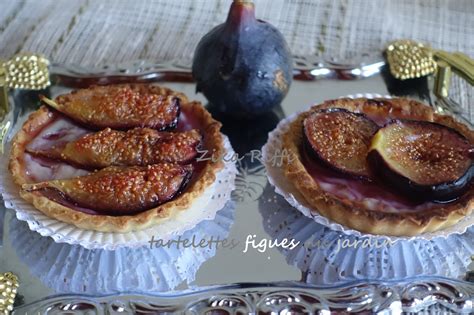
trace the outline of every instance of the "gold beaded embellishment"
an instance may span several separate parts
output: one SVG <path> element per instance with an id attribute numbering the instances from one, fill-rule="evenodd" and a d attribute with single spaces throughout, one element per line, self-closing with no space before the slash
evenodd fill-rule
<path id="1" fill-rule="evenodd" d="M 39 90 L 44 89 L 50 85 L 49 72 L 48 68 L 49 62 L 45 57 L 38 55 L 27 53 L 22 53 L 14 56 L 9 60 L 3 63 L 2 67 L 4 69 L 6 85 L 10 88 L 17 89 L 24 89 Z"/>
<path id="2" fill-rule="evenodd" d="M 435 72 L 438 64 L 435 62 L 431 48 L 421 43 L 409 40 L 398 40 L 389 44 L 386 51 L 387 59 L 390 69 L 391 74 L 396 78 L 401 80 L 417 78 L 431 74 Z"/>
<path id="3" fill-rule="evenodd" d="M 4 139 L 11 125 L 11 121 L 5 121 L 5 117 L 10 110 L 8 100 L 8 89 L 19 89 L 40 90 L 44 89 L 50 85 L 49 68 L 48 70 L 49 62 L 45 57 L 39 55 L 28 53 L 21 53 L 13 56 L 10 60 L 4 61 L 0 61 L 0 154 L 3 154 Z"/>
<path id="4" fill-rule="evenodd" d="M 8 315 L 13 309 L 15 299 L 19 285 L 19 282 L 17 276 L 10 272 L 0 274 L 0 314 Z"/>

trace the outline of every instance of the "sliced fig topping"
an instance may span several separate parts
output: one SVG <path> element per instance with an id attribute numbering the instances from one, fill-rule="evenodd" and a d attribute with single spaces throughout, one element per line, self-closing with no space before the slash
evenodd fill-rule
<path id="1" fill-rule="evenodd" d="M 167 163 L 163 163 L 142 167 L 120 167 L 112 166 L 88 175 L 71 179 L 55 180 L 33 184 L 26 184 L 21 187 L 24 191 L 57 190 L 68 200 L 70 200 L 79 206 L 109 215 L 127 215 L 153 208 L 175 197 L 185 186 L 192 174 L 192 165 L 183 166 Z"/>
<path id="2" fill-rule="evenodd" d="M 54 101 L 42 96 L 41 100 L 51 107 L 61 112 L 70 118 L 88 127 L 95 129 L 103 129 L 107 127 L 120 130 L 138 127 L 147 127 L 159 130 L 171 129 L 176 127 L 180 110 L 180 98 L 169 89 L 143 84 L 137 84 L 135 85 L 123 85 L 95 86 L 85 89 L 75 91 L 71 93 L 59 96 Z"/>
<path id="3" fill-rule="evenodd" d="M 118 131 L 108 128 L 99 132 L 88 134 L 74 141 L 68 143 L 61 147 L 57 147 L 46 150 L 27 150 L 32 154 L 60 160 L 88 168 L 97 169 L 103 168 L 109 166 L 142 166 L 164 162 L 184 164 L 189 162 L 197 156 L 197 148 L 201 141 L 202 137 L 198 130 L 193 130 L 175 133 L 169 132 L 160 132 L 153 129 L 145 128 L 138 128 L 127 131 Z"/>
<path id="4" fill-rule="evenodd" d="M 378 129 L 377 125 L 363 114 L 355 113 L 339 108 L 332 108 L 330 109 L 320 110 L 315 112 L 305 119 L 303 123 L 305 140 L 306 144 L 315 157 L 336 170 L 352 176 L 368 179 L 369 175 L 366 158 L 372 137 Z"/>
<path id="5" fill-rule="evenodd" d="M 454 129 L 433 122 L 406 120 L 395 120 L 379 130 L 373 138 L 368 156 L 369 164 L 375 174 L 382 178 L 394 188 L 415 199 L 439 201 L 443 202 L 452 200 L 460 196 L 469 186 L 474 173 L 474 167 L 471 157 L 472 146 L 466 138 Z"/>

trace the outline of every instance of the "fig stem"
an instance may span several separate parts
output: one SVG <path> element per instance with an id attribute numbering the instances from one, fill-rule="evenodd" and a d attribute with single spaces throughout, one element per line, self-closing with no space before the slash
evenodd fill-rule
<path id="1" fill-rule="evenodd" d="M 230 8 L 226 22 L 226 24 L 231 28 L 231 32 L 236 32 L 234 31 L 242 26 L 242 25 L 247 26 L 252 23 L 256 21 L 254 9 L 254 5 L 253 1 L 245 0 L 234 0 Z"/>

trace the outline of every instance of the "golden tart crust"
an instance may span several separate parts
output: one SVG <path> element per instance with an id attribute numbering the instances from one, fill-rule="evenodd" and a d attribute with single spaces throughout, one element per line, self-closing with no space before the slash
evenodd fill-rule
<path id="1" fill-rule="evenodd" d="M 31 114 L 13 140 L 9 163 L 9 169 L 16 184 L 20 186 L 20 196 L 32 204 L 37 209 L 48 216 L 84 229 L 105 232 L 118 232 L 122 233 L 146 229 L 170 218 L 178 212 L 186 209 L 214 183 L 217 172 L 224 167 L 224 162 L 207 160 L 197 179 L 192 181 L 179 196 L 155 208 L 144 211 L 134 215 L 114 216 L 89 214 L 67 207 L 48 198 L 37 191 L 28 191 L 21 189 L 22 185 L 32 183 L 25 173 L 25 150 L 28 143 L 50 122 L 55 119 L 58 114 L 47 107 L 43 106 Z M 181 111 L 191 114 L 200 127 L 203 138 L 203 147 L 217 156 L 221 156 L 225 153 L 223 136 L 220 132 L 221 123 L 213 119 L 210 113 L 198 102 L 188 102 L 185 96 L 180 93 L 176 93 L 181 101 Z"/>
<path id="2" fill-rule="evenodd" d="M 285 176 L 298 190 L 314 211 L 340 224 L 365 233 L 394 236 L 412 236 L 428 232 L 432 232 L 452 226 L 465 217 L 471 215 L 474 204 L 474 186 L 470 187 L 469 191 L 457 200 L 453 202 L 418 211 L 408 211 L 388 212 L 372 210 L 366 207 L 363 203 L 334 195 L 322 189 L 308 172 L 303 163 L 303 158 L 300 150 L 303 142 L 303 121 L 315 110 L 330 108 L 344 108 L 351 111 L 369 114 L 382 113 L 380 119 L 395 118 L 403 118 L 430 121 L 439 123 L 455 129 L 461 133 L 472 143 L 474 142 L 474 132 L 451 117 L 434 113 L 432 108 L 417 101 L 402 98 L 386 99 L 369 99 L 365 98 L 351 99 L 345 98 L 325 102 L 314 106 L 309 110 L 300 114 L 290 125 L 288 130 L 282 136 L 282 148 L 289 150 L 289 157 L 282 166 Z"/>

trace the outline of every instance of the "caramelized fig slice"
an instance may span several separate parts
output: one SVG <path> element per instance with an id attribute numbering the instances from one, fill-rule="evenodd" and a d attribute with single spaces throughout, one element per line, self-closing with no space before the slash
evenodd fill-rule
<path id="1" fill-rule="evenodd" d="M 366 160 L 368 150 L 372 137 L 378 129 L 377 125 L 363 114 L 355 113 L 339 108 L 333 108 L 316 111 L 304 120 L 304 136 L 306 145 L 315 157 L 334 169 L 345 174 L 360 178 L 369 179 L 369 174 Z"/>
<path id="2" fill-rule="evenodd" d="M 414 199 L 447 202 L 460 196 L 469 186 L 474 173 L 474 165 L 471 158 L 472 146 L 466 138 L 454 129 L 435 123 L 423 121 L 401 120 L 395 120 L 378 130 L 372 141 L 368 156 L 369 166 L 373 169 L 375 174 L 382 178 L 394 188 Z"/>
<path id="3" fill-rule="evenodd" d="M 155 207 L 171 199 L 182 190 L 192 175 L 192 165 L 183 166 L 169 163 L 162 163 L 143 167 L 120 167 L 112 166 L 85 176 L 62 180 L 55 180 L 33 184 L 26 184 L 21 187 L 25 191 L 38 191 L 50 189 L 59 191 L 64 197 L 80 206 L 102 213 L 112 215 L 123 215 L 132 214 Z"/>
<path id="4" fill-rule="evenodd" d="M 137 84 L 133 85 L 123 85 L 95 86 L 85 89 L 78 90 L 68 94 L 58 96 L 54 101 L 42 96 L 40 97 L 43 102 L 74 120 L 86 126 L 95 129 L 103 129 L 107 127 L 120 130 L 129 129 L 137 127 L 147 127 L 159 130 L 171 129 L 176 127 L 180 110 L 180 99 L 179 95 L 166 88 L 142 84 Z"/>
<path id="5" fill-rule="evenodd" d="M 201 141 L 202 137 L 198 130 L 193 130 L 175 133 L 173 132 L 162 132 L 147 128 L 138 128 L 127 131 L 118 131 L 107 128 L 99 132 L 88 134 L 74 141 L 68 143 L 61 147 L 57 147 L 45 150 L 27 150 L 32 154 L 60 160 L 87 168 L 98 169 L 110 166 L 141 166 L 165 162 L 184 164 L 191 162 L 198 154 L 197 148 Z"/>

